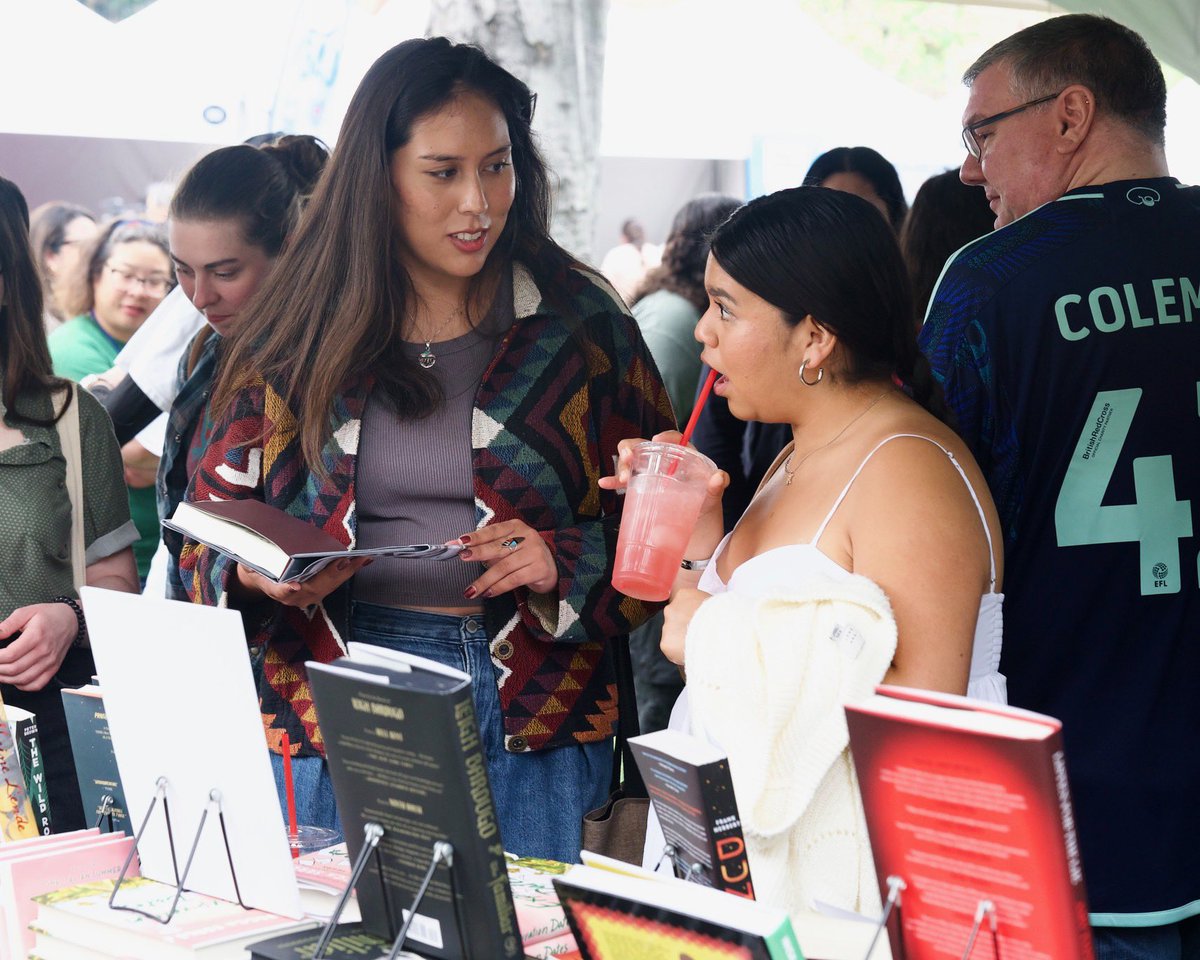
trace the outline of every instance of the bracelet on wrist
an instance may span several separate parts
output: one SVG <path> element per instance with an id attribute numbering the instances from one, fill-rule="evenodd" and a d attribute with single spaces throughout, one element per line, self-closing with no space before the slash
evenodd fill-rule
<path id="1" fill-rule="evenodd" d="M 712 560 L 712 557 L 702 559 L 682 559 L 680 563 L 680 568 L 684 570 L 693 571 L 700 571 L 707 567 Z"/>
<path id="2" fill-rule="evenodd" d="M 86 622 L 81 606 L 76 599 L 66 596 L 57 596 L 51 602 L 64 604 L 70 607 L 75 615 L 77 623 L 77 633 L 71 644 L 72 648 L 83 649 L 88 649 L 90 646 L 88 638 Z"/>

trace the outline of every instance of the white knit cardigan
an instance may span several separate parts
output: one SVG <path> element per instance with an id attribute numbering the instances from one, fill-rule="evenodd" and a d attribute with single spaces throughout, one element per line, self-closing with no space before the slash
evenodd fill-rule
<path id="1" fill-rule="evenodd" d="M 684 644 L 691 733 L 718 744 L 727 753 L 757 898 L 796 914 L 813 909 L 814 900 L 875 916 L 880 901 L 858 786 L 849 751 L 844 705 L 869 696 L 892 662 L 898 637 L 888 597 L 873 581 L 858 575 L 835 579 L 815 574 L 796 584 L 753 595 L 734 590 L 714 596 L 699 607 L 688 628 Z"/>

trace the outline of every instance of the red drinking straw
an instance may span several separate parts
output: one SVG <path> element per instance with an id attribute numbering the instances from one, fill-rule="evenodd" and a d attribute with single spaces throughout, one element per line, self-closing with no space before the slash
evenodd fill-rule
<path id="1" fill-rule="evenodd" d="M 715 369 L 710 369 L 679 442 L 682 445 L 687 445 L 696 425 L 701 412 L 709 396 L 718 373 Z"/>
<path id="2" fill-rule="evenodd" d="M 294 784 L 290 748 L 290 738 L 285 731 L 282 735 L 282 755 L 288 819 L 289 838 L 298 838 Z M 299 857 L 299 846 L 292 846 L 293 859 Z"/>

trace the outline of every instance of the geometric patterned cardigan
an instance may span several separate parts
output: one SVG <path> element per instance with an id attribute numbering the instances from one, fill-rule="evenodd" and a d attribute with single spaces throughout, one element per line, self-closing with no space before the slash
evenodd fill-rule
<path id="1" fill-rule="evenodd" d="M 477 526 L 519 517 L 540 533 L 556 558 L 559 574 L 557 594 L 533 595 L 525 587 L 484 601 L 491 656 L 496 668 L 507 750 L 515 753 L 606 739 L 613 734 L 617 713 L 614 660 L 607 640 L 627 633 L 655 609 L 613 590 L 611 576 L 622 499 L 597 487 L 598 478 L 612 472 L 618 441 L 674 428 L 668 395 L 634 321 L 607 287 L 575 269 L 557 278 L 556 288 L 572 309 L 565 316 L 543 300 L 527 269 L 516 263 L 513 279 L 515 321 L 483 376 L 473 409 L 472 442 Z M 187 500 L 257 498 L 322 528 L 350 547 L 355 541 L 355 469 L 361 418 L 373 381 L 368 374 L 351 381 L 334 402 L 332 433 L 322 452 L 326 480 L 304 467 L 295 419 L 274 389 L 260 379 L 244 387 L 217 426 L 187 493 Z M 307 610 L 269 603 L 251 642 L 266 649 L 259 696 L 269 746 L 278 753 L 285 730 L 296 755 L 324 755 L 324 744 L 316 721 L 305 661 L 328 662 L 345 653 L 349 630 L 349 588 L 344 586 Z M 232 565 L 229 559 L 193 541 L 185 541 L 179 562 L 183 585 L 192 602 L 224 606 Z"/>

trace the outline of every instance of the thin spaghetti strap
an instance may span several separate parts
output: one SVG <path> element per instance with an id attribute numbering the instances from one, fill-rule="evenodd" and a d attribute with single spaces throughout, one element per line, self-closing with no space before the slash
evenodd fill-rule
<path id="1" fill-rule="evenodd" d="M 951 451 L 930 437 L 917 434 L 895 434 L 883 439 L 869 452 L 845 486 L 817 531 L 811 545 L 816 546 L 826 527 L 848 493 L 852 485 L 874 454 L 884 445 L 890 441 L 899 438 L 909 438 L 926 440 L 934 445 L 946 455 L 963 481 L 979 514 L 989 549 L 990 584 L 994 593 L 996 572 L 994 547 L 990 528 L 981 503 L 965 472 Z"/>
<path id="2" fill-rule="evenodd" d="M 819 526 L 811 542 L 812 546 L 816 547 L 826 528 L 849 492 L 852 485 L 875 453 L 885 444 L 891 440 L 901 436 L 908 436 L 903 434 L 890 436 L 879 442 L 866 456 L 860 464 L 835 500 L 826 516 Z"/>

